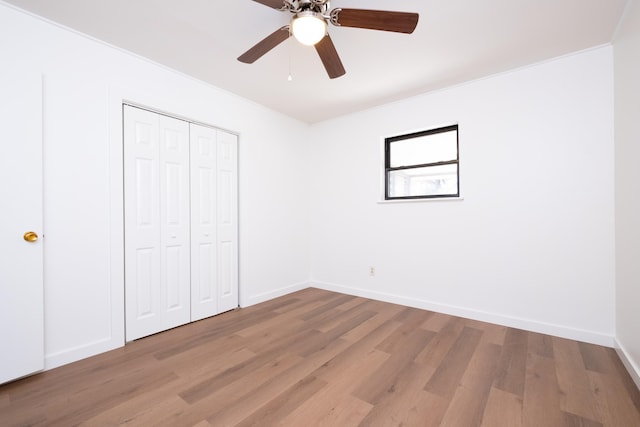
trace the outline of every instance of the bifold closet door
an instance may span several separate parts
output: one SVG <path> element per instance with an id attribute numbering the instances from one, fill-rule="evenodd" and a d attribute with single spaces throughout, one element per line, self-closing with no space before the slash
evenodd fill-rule
<path id="1" fill-rule="evenodd" d="M 238 263 L 237 160 L 237 136 L 227 132 L 191 123 L 190 131 L 191 147 L 191 295 L 192 302 L 191 313 L 192 322 L 238 307 Z"/>
<path id="2" fill-rule="evenodd" d="M 189 123 L 133 107 L 124 106 L 125 261 L 126 335 L 128 341 L 190 322 L 190 252 Z"/>

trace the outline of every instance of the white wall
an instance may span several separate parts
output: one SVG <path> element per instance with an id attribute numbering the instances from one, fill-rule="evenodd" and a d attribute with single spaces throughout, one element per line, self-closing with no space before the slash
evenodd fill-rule
<path id="1" fill-rule="evenodd" d="M 633 0 L 629 4 L 620 30 L 614 44 L 615 88 L 615 131 L 616 229 L 616 255 L 617 309 L 616 339 L 621 357 L 634 376 L 636 383 L 640 388 L 640 259 L 639 255 L 640 235 L 640 202 L 638 198 L 640 177 L 640 113 L 640 1 Z"/>
<path id="2" fill-rule="evenodd" d="M 42 72 L 44 84 L 44 174 L 46 367 L 50 368 L 122 345 L 124 341 L 121 111 L 119 106 L 124 99 L 239 133 L 240 137 L 240 305 L 249 305 L 305 286 L 308 276 L 307 187 L 306 174 L 307 145 L 304 141 L 308 126 L 233 95 L 25 14 L 0 2 L 0 55 L 3 67 L 12 67 L 19 71 Z M 16 141 L 4 141 L 5 151 Z M 27 127 L 33 118 L 24 118 Z M 2 80 L 0 86 L 13 83 Z"/>
<path id="3" fill-rule="evenodd" d="M 612 346 L 614 333 L 614 176 L 612 47 L 606 46 L 566 57 L 314 125 L 311 152 L 311 279 L 316 286 Z M 464 200 L 393 204 L 379 204 L 383 137 L 455 123 L 459 123 L 461 167 L 461 189 Z M 376 277 L 369 277 L 369 266 L 375 266 Z"/>

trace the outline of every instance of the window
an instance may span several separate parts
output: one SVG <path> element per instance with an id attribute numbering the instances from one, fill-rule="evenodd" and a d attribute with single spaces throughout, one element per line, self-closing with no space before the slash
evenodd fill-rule
<path id="1" fill-rule="evenodd" d="M 385 139 L 385 200 L 459 197 L 459 164 L 458 141 L 458 124 L 445 127 L 392 137 Z"/>

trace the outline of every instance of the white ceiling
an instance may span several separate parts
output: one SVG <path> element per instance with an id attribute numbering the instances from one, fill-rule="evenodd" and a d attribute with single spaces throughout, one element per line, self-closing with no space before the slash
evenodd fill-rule
<path id="1" fill-rule="evenodd" d="M 420 14 L 418 27 L 412 35 L 329 26 L 329 31 L 347 72 L 345 76 L 332 80 L 328 78 L 314 48 L 300 45 L 292 37 L 250 66 L 235 59 L 260 40 L 288 22 L 291 14 L 280 12 L 249 0 L 4 0 L 9 3 L 239 95 L 303 121 L 312 123 L 577 51 L 611 42 L 628 0 L 332 0 L 331 8 L 341 7 L 416 12 Z"/>

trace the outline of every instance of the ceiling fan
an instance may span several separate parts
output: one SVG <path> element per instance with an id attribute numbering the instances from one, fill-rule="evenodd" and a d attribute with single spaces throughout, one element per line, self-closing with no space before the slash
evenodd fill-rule
<path id="1" fill-rule="evenodd" d="M 330 0 L 252 0 L 282 12 L 289 12 L 293 14 L 290 24 L 280 28 L 265 38 L 247 51 L 237 59 L 241 62 L 251 64 L 287 39 L 292 35 L 303 44 L 314 46 L 330 78 L 334 79 L 345 74 L 345 70 L 335 47 L 327 31 L 327 23 L 337 26 L 359 28 L 411 34 L 417 26 L 419 15 L 415 13 L 345 8 L 337 8 L 330 10 Z"/>

